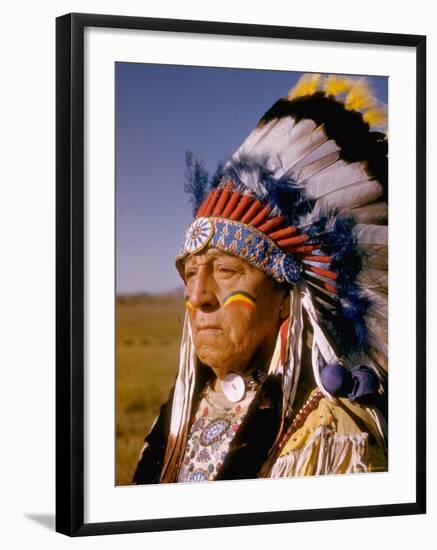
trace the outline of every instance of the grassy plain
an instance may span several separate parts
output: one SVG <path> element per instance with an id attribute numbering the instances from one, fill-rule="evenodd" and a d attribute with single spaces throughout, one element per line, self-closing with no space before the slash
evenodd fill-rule
<path id="1" fill-rule="evenodd" d="M 184 314 L 183 293 L 178 291 L 171 294 L 159 296 L 154 295 L 124 296 L 117 297 L 116 318 L 116 485 L 126 485 L 132 483 L 132 477 L 145 436 L 158 412 L 160 406 L 167 398 L 176 376 L 178 367 L 179 349 Z"/>

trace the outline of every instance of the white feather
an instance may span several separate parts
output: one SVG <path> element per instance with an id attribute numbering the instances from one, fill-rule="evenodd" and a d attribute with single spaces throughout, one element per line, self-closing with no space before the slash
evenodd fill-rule
<path id="1" fill-rule="evenodd" d="M 322 159 L 334 153 L 339 153 L 340 149 L 334 140 L 331 139 L 322 143 L 317 147 L 310 152 L 307 156 L 294 165 L 294 173 L 301 175 L 301 179 L 306 179 L 313 173 L 320 170 L 311 170 L 310 167 L 313 163 L 316 163 Z M 305 172 L 305 167 L 309 167 L 308 173 Z"/>
<path id="2" fill-rule="evenodd" d="M 300 137 L 296 143 L 294 135 L 290 136 L 290 140 L 283 144 L 286 146 L 278 152 L 283 168 L 277 175 L 279 177 L 295 169 L 296 165 L 307 158 L 311 153 L 315 151 L 323 144 L 329 140 L 323 126 L 316 127 L 304 137 Z M 297 129 L 298 125 L 294 128 Z"/>
<path id="3" fill-rule="evenodd" d="M 304 182 L 313 176 L 317 174 L 323 170 L 329 167 L 339 160 L 339 151 L 333 151 L 309 163 L 306 162 L 307 158 L 297 164 L 290 173 L 293 175 L 294 179 L 298 182 Z M 322 146 L 317 149 L 323 149 L 323 144 Z M 312 154 L 309 156 L 313 156 Z"/>
<path id="4" fill-rule="evenodd" d="M 382 271 L 388 271 L 388 227 L 381 225 L 373 225 L 357 224 L 354 229 L 354 233 L 357 239 L 360 249 L 363 254 L 362 259 L 362 266 L 363 270 L 370 269 L 378 269 Z"/>
<path id="5" fill-rule="evenodd" d="M 288 151 L 295 147 L 300 147 L 302 142 L 306 142 L 318 127 L 314 121 L 309 119 L 305 119 L 295 122 L 293 118 L 288 117 L 281 120 L 274 134 L 266 137 L 263 145 L 267 147 L 270 150 L 274 150 L 277 155 L 282 156 Z"/>
<path id="6" fill-rule="evenodd" d="M 372 344 L 383 356 L 387 357 L 388 353 L 388 298 L 386 294 L 365 288 L 364 293 L 371 301 L 371 305 L 365 317 L 367 327 L 370 335 Z"/>
<path id="7" fill-rule="evenodd" d="M 255 146 L 259 142 L 277 126 L 279 121 L 277 119 L 273 119 L 265 125 L 259 128 L 255 128 L 237 150 L 232 157 L 233 160 L 239 160 L 247 155 L 250 155 Z M 293 125 L 295 120 L 291 119 L 293 123 Z"/>
<path id="8" fill-rule="evenodd" d="M 379 324 L 378 319 L 371 317 L 366 317 L 367 328 L 369 332 L 372 336 L 371 340 L 376 346 L 379 351 L 385 355 L 387 355 L 388 351 L 388 332 L 387 327 L 382 328 Z"/>
<path id="9" fill-rule="evenodd" d="M 330 193 L 322 197 L 316 201 L 312 214 L 314 218 L 336 209 L 347 209 L 352 208 L 366 204 L 379 198 L 382 192 L 380 184 L 374 180 L 368 180 L 354 183 Z"/>
<path id="10" fill-rule="evenodd" d="M 309 136 L 313 135 L 317 125 L 311 120 L 306 119 L 295 123 L 291 117 L 287 117 L 279 122 L 275 127 L 274 131 L 264 136 L 249 153 L 253 157 L 268 158 L 271 164 L 268 169 L 273 169 L 275 178 L 278 178 L 286 172 L 290 167 L 290 162 L 298 157 L 295 156 L 301 154 L 298 152 L 304 143 L 308 143 Z M 315 135 L 315 139 L 326 139 L 323 132 Z M 291 160 L 285 156 L 288 151 L 292 156 Z"/>
<path id="11" fill-rule="evenodd" d="M 253 139 L 247 144 L 243 144 L 242 148 L 242 154 L 254 159 L 258 158 L 262 160 L 274 158 L 278 159 L 282 153 L 288 147 L 290 143 L 298 142 L 304 136 L 312 131 L 316 126 L 314 122 L 310 120 L 304 120 L 297 123 L 292 117 L 286 117 L 278 121 L 273 125 L 268 124 L 269 128 L 260 135 L 259 139 Z"/>
<path id="12" fill-rule="evenodd" d="M 358 275 L 357 282 L 363 287 L 367 289 L 372 290 L 383 293 L 387 293 L 388 289 L 388 275 L 387 271 L 383 270 L 369 268 L 367 269 L 362 269 Z"/>
<path id="13" fill-rule="evenodd" d="M 383 353 L 378 349 L 376 347 L 372 347 L 370 346 L 368 350 L 368 353 L 379 367 L 380 369 L 379 373 L 382 375 L 386 374 L 388 370 L 388 357 L 387 353 Z"/>
<path id="14" fill-rule="evenodd" d="M 387 342 L 385 342 L 380 338 L 379 334 L 369 327 L 369 332 L 370 336 L 369 341 L 371 347 L 374 347 L 379 354 L 383 363 L 384 359 L 388 357 L 388 347 Z M 387 359 L 386 360 L 386 364 L 388 364 Z"/>
<path id="15" fill-rule="evenodd" d="M 371 204 L 352 209 L 349 213 L 351 214 L 357 223 L 366 224 L 387 224 L 388 220 L 388 205 L 384 202 L 379 202 Z"/>
<path id="16" fill-rule="evenodd" d="M 360 245 L 388 245 L 388 227 L 386 226 L 370 224 L 357 224 L 354 229 L 354 233 L 356 237 L 357 241 Z"/>
<path id="17" fill-rule="evenodd" d="M 369 180 L 369 176 L 363 163 L 358 162 L 354 163 L 348 163 L 340 159 L 338 161 L 316 174 L 307 179 L 305 186 L 306 194 L 311 198 L 317 199 L 335 191 L 341 189 L 347 190 L 348 187 L 359 182 L 365 182 Z"/>
<path id="18" fill-rule="evenodd" d="M 388 298 L 387 294 L 381 293 L 377 291 L 368 289 L 363 289 L 363 293 L 371 300 L 371 306 L 369 309 L 369 315 L 378 316 L 378 317 L 387 321 L 388 317 Z"/>
<path id="19" fill-rule="evenodd" d="M 387 245 L 367 244 L 361 244 L 360 249 L 362 253 L 362 269 L 371 269 L 388 270 L 388 249 Z"/>
<path id="20" fill-rule="evenodd" d="M 371 307 L 365 318 L 368 319 L 371 326 L 376 334 L 382 335 L 384 340 L 387 344 L 388 322 L 388 310 L 386 303 L 384 308 L 379 306 Z"/>

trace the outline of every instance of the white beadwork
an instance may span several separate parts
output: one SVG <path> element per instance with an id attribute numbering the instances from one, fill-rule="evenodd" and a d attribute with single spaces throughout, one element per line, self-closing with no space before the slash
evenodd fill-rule
<path id="1" fill-rule="evenodd" d="M 245 394 L 244 399 L 237 403 L 230 401 L 224 393 L 207 388 L 202 397 L 191 427 L 178 477 L 178 482 L 190 482 L 209 481 L 215 478 L 226 456 L 231 442 L 240 426 L 250 404 L 255 396 L 256 390 L 248 390 Z"/>

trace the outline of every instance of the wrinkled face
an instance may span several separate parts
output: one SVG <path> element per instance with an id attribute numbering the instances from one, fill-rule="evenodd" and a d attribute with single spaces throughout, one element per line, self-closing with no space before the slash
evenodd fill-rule
<path id="1" fill-rule="evenodd" d="M 262 271 L 252 266 L 244 260 L 215 249 L 207 249 L 201 253 L 189 256 L 184 265 L 185 291 L 185 299 L 197 355 L 202 363 L 211 367 L 221 380 L 229 372 L 243 372 L 264 366 L 269 360 L 273 352 L 280 324 L 288 314 L 288 306 L 287 293 Z"/>

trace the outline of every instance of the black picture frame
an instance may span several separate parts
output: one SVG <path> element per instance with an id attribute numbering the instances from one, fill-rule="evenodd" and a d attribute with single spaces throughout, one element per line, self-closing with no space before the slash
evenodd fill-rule
<path id="1" fill-rule="evenodd" d="M 426 255 L 425 163 L 426 157 L 426 36 L 244 24 L 73 13 L 56 18 L 56 121 L 57 144 L 56 153 L 57 208 L 56 267 L 57 284 L 56 299 L 56 531 L 71 536 L 78 536 L 249 525 L 417 514 L 426 513 L 426 378 L 425 374 L 426 354 Z M 319 509 L 188 517 L 95 523 L 84 523 L 84 237 L 84 31 L 85 27 L 98 27 L 236 36 L 382 45 L 414 48 L 417 62 L 416 87 L 416 248 L 416 381 L 416 501 L 393 504 Z"/>

